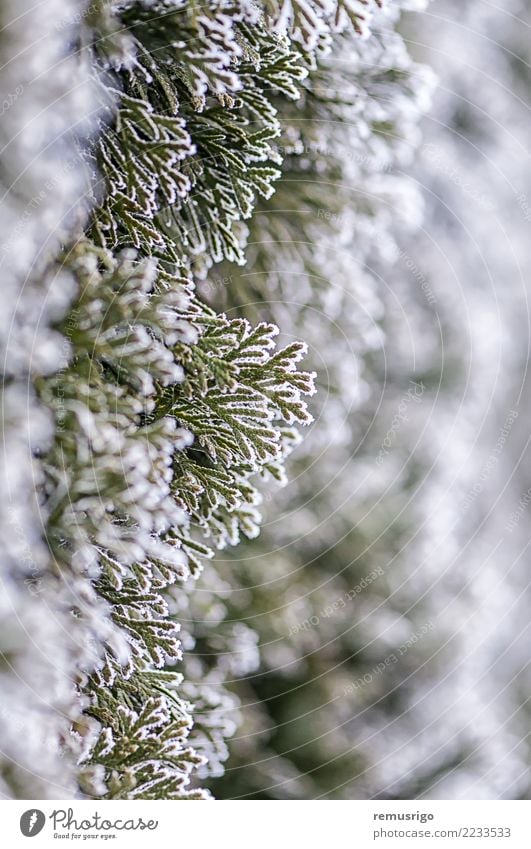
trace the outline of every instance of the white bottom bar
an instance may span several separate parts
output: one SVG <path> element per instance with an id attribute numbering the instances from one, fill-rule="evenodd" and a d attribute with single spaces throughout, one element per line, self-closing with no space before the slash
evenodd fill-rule
<path id="1" fill-rule="evenodd" d="M 2 845 L 8 847 L 51 847 L 79 845 L 113 846 L 128 849 L 139 847 L 206 849 L 222 844 L 234 849 L 279 849 L 329 847 L 360 849 L 367 847 L 396 847 L 445 849 L 491 847 L 503 849 L 528 849 L 531 845 L 531 801 L 437 801 L 429 802 L 317 801 L 222 801 L 197 803 L 130 801 L 126 802 L 56 801 L 48 802 L 0 801 Z"/>

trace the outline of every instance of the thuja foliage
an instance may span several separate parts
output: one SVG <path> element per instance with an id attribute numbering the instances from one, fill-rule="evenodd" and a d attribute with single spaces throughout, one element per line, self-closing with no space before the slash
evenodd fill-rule
<path id="1" fill-rule="evenodd" d="M 47 478 L 44 489 L 49 507 L 48 542 L 66 580 L 89 572 L 93 577 L 82 601 L 96 604 L 113 625 L 113 633 L 103 644 L 102 663 L 87 681 L 88 712 L 104 726 L 90 760 L 107 768 L 111 796 L 180 797 L 190 768 L 201 759 L 182 744 L 190 728 L 189 706 L 175 695 L 180 676 L 172 671 L 154 672 L 180 659 L 179 626 L 170 614 L 171 599 L 164 592 L 199 571 L 201 558 L 211 556 L 212 549 L 237 540 L 240 531 L 251 537 L 257 533 L 259 495 L 252 478 L 258 472 L 280 477 L 283 457 L 295 439 L 292 425 L 310 420 L 300 396 L 312 391 L 312 376 L 296 369 L 304 347 L 298 343 L 275 350 L 276 326 L 264 324 L 252 328 L 247 321 L 218 315 L 196 301 L 189 282 L 157 273 L 154 263 L 123 250 L 117 257 L 80 240 L 66 260 L 79 281 L 80 295 L 64 329 L 75 354 L 67 368 L 41 383 L 41 397 L 56 412 L 57 430 L 53 446 L 42 462 Z"/>
<path id="2" fill-rule="evenodd" d="M 367 22 L 370 3 L 267 5 L 247 3 L 129 2 L 92 4 L 83 19 L 78 47 L 93 69 L 102 104 L 98 132 L 79 154 L 98 176 L 84 233 L 76 232 L 47 272 L 51 287 L 66 273 L 75 280 L 77 292 L 68 315 L 55 326 L 69 342 L 65 365 L 50 376 L 35 379 L 40 401 L 55 415 L 55 435 L 41 455 L 43 479 L 40 489 L 51 567 L 73 591 L 72 615 L 77 635 L 91 646 L 91 660 L 75 670 L 82 711 L 70 729 L 78 743 L 80 791 L 112 798 L 204 798 L 206 792 L 189 788 L 190 773 L 197 767 L 216 770 L 225 753 L 224 737 L 233 727 L 222 714 L 223 695 L 212 698 L 211 671 L 202 670 L 198 680 L 182 682 L 179 614 L 187 602 L 183 582 L 198 575 L 202 561 L 218 549 L 259 532 L 260 477 L 285 481 L 284 460 L 298 440 L 297 426 L 311 422 L 303 397 L 313 393 L 313 374 L 299 370 L 305 344 L 276 345 L 277 325 L 218 313 L 199 300 L 193 284 L 221 260 L 243 265 L 248 221 L 258 198 L 270 199 L 284 159 L 273 142 L 280 134 L 279 104 L 300 99 L 300 86 L 335 31 L 350 26 L 360 33 Z"/>

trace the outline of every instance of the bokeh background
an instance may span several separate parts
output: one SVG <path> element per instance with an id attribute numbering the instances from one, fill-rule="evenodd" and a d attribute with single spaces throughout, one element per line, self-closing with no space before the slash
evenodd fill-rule
<path id="1" fill-rule="evenodd" d="M 529 798 L 530 788 L 529 588 L 531 485 L 529 441 L 529 286 L 531 257 L 530 78 L 529 57 L 531 10 L 525 2 L 434 0 L 426 10 L 406 12 L 395 38 L 385 16 L 356 56 L 336 48 L 321 71 L 314 101 L 296 107 L 284 124 L 283 147 L 297 152 L 271 200 L 264 203 L 252 223 L 248 266 L 238 272 L 228 266 L 203 286 L 203 296 L 232 313 L 277 320 L 287 338 L 305 338 L 320 387 L 313 406 L 315 422 L 291 461 L 291 483 L 266 495 L 264 529 L 259 539 L 220 556 L 192 591 L 194 650 L 188 657 L 188 677 L 211 676 L 214 706 L 234 714 L 235 728 L 225 771 L 209 783 L 220 798 Z M 230 696 L 217 693 L 217 680 L 228 675 Z"/>

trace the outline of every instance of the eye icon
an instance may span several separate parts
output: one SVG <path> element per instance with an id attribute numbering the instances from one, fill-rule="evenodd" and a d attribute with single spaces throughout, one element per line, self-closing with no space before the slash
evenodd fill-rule
<path id="1" fill-rule="evenodd" d="M 23 835 L 27 837 L 33 837 L 40 833 L 40 832 L 44 826 L 46 818 L 44 813 L 37 809 L 30 809 L 22 814 L 20 821 L 20 829 Z"/>

